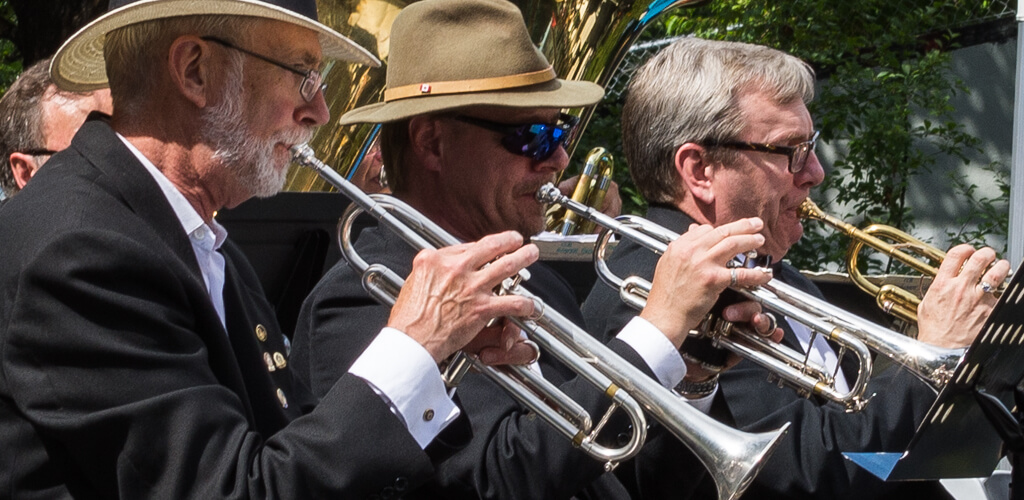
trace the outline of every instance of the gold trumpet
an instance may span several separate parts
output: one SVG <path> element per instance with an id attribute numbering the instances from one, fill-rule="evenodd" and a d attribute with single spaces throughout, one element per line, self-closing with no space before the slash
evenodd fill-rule
<path id="1" fill-rule="evenodd" d="M 525 367 L 494 368 L 470 359 L 471 363 L 591 456 L 604 462 L 607 470 L 638 452 L 646 436 L 645 410 L 681 440 L 703 463 L 716 482 L 720 500 L 730 500 L 739 497 L 753 479 L 788 428 L 788 423 L 778 430 L 762 433 L 747 433 L 728 427 L 704 415 L 556 311 L 521 286 L 518 279 L 509 278 L 502 285 L 503 293 L 513 293 L 532 299 L 539 314 L 534 318 L 509 318 L 543 348 L 600 389 L 613 400 L 609 413 L 621 406 L 633 422 L 633 436 L 629 443 L 618 449 L 610 449 L 596 444 L 595 439 L 609 415 L 605 415 L 595 427 L 582 407 L 554 386 Z M 404 280 L 381 264 L 368 264 L 353 250 L 350 231 L 355 218 L 363 212 L 373 215 L 382 226 L 394 231 L 416 249 L 440 247 L 460 243 L 457 239 L 400 200 L 386 195 L 366 195 L 317 158 L 307 145 L 299 145 L 292 148 L 294 162 L 314 171 L 354 201 L 340 221 L 339 239 L 343 254 L 353 268 L 362 275 L 364 288 L 381 303 L 393 304 Z"/>
<path id="2" fill-rule="evenodd" d="M 913 325 L 917 324 L 917 309 L 922 299 L 916 294 L 892 284 L 876 284 L 863 275 L 858 268 L 858 260 L 861 250 L 866 246 L 873 248 L 905 264 L 925 276 L 934 277 L 937 273 L 937 268 L 946 256 L 943 251 L 891 226 L 876 224 L 860 229 L 840 219 L 825 213 L 808 197 L 800 205 L 798 212 L 802 218 L 820 221 L 849 236 L 852 240 L 847 252 L 847 271 L 851 280 L 862 290 L 874 296 L 879 307 L 885 312 L 893 315 Z"/>
<path id="3" fill-rule="evenodd" d="M 585 164 L 581 172 L 571 198 L 577 202 L 600 209 L 612 181 L 614 161 L 612 156 L 604 147 L 595 147 L 588 153 Z M 548 211 L 546 230 L 564 235 L 591 233 L 595 225 L 590 221 L 582 220 L 573 212 L 553 205 Z"/>
<path id="4" fill-rule="evenodd" d="M 742 296 L 758 302 L 765 308 L 805 325 L 813 332 L 839 343 L 842 351 L 851 351 L 860 361 L 860 368 L 849 394 L 838 393 L 831 384 L 834 375 L 804 363 L 806 356 L 777 344 L 765 342 L 756 334 L 735 328 L 721 332 L 714 337 L 719 345 L 759 364 L 803 393 L 817 394 L 845 405 L 851 411 L 859 410 L 866 402 L 861 395 L 870 377 L 871 365 L 870 349 L 901 364 L 921 379 L 938 389 L 946 384 L 963 358 L 964 349 L 947 349 L 920 342 L 855 315 L 773 278 L 767 285 L 751 288 L 732 288 Z M 594 256 L 597 273 L 602 280 L 620 291 L 620 296 L 627 304 L 641 309 L 650 290 L 650 282 L 635 276 L 623 280 L 613 274 L 605 261 L 605 247 L 613 232 L 661 255 L 679 234 L 640 217 L 624 216 L 617 219 L 575 202 L 562 194 L 550 183 L 538 190 L 537 197 L 541 202 L 558 203 L 605 228 L 599 237 Z"/>

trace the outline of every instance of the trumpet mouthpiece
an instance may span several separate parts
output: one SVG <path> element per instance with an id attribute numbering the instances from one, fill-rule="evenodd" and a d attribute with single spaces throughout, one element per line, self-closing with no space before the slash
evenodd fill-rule
<path id="1" fill-rule="evenodd" d="M 801 218 L 821 220 L 824 215 L 820 208 L 809 198 L 806 198 L 801 204 L 798 209 L 798 214 Z"/>
<path id="2" fill-rule="evenodd" d="M 305 166 L 311 165 L 311 159 L 315 159 L 314 153 L 307 143 L 294 144 L 290 149 L 293 161 Z"/>
<path id="3" fill-rule="evenodd" d="M 537 201 L 548 204 L 559 203 L 563 195 L 559 189 L 554 184 L 549 182 L 537 190 L 536 197 Z"/>

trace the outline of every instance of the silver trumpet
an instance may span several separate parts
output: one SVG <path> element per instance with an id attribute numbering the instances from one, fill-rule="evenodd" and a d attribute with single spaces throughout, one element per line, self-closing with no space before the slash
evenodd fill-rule
<path id="1" fill-rule="evenodd" d="M 503 293 L 512 293 L 533 299 L 537 313 L 532 318 L 509 318 L 534 341 L 603 391 L 614 401 L 596 427 L 584 409 L 551 384 L 524 367 L 490 367 L 470 358 L 471 363 L 590 455 L 604 462 L 607 470 L 638 453 L 646 437 L 645 410 L 681 440 L 705 465 L 716 482 L 721 500 L 737 498 L 747 487 L 788 428 L 788 424 L 777 431 L 755 434 L 741 432 L 711 419 L 629 363 L 623 360 L 610 349 L 522 287 L 514 276 L 502 284 Z M 354 201 L 341 220 L 339 235 L 345 257 L 356 272 L 362 273 L 364 288 L 379 301 L 392 305 L 404 280 L 382 265 L 367 263 L 353 250 L 349 233 L 355 217 L 366 211 L 417 249 L 441 247 L 460 243 L 457 239 L 401 201 L 385 195 L 366 195 L 316 158 L 309 146 L 299 145 L 292 148 L 294 161 L 310 168 Z M 632 421 L 634 433 L 630 443 L 619 449 L 607 449 L 595 443 L 595 437 L 616 407 L 622 407 Z"/>
<path id="2" fill-rule="evenodd" d="M 735 325 L 731 328 L 720 328 L 711 333 L 719 346 L 734 352 L 764 367 L 802 393 L 819 395 L 843 405 L 850 411 L 859 411 L 867 401 L 863 394 L 870 376 L 872 364 L 870 350 L 891 358 L 937 389 L 945 385 L 963 357 L 964 349 L 944 349 L 912 339 L 862 318 L 773 278 L 765 285 L 748 289 L 737 287 L 733 289 L 747 299 L 757 301 L 767 310 L 776 312 L 803 324 L 816 334 L 840 344 L 839 359 L 848 352 L 859 360 L 860 366 L 855 381 L 848 392 L 837 391 L 833 383 L 836 373 L 807 362 L 807 355 L 765 340 L 749 329 Z M 606 247 L 612 233 L 619 234 L 661 255 L 665 252 L 669 243 L 680 235 L 641 217 L 625 216 L 618 219 L 607 216 L 590 207 L 575 202 L 562 194 L 551 183 L 538 190 L 537 199 L 545 203 L 558 203 L 605 228 L 599 237 L 594 259 L 598 274 L 606 283 L 620 291 L 620 297 L 632 307 L 643 308 L 651 283 L 636 276 L 623 280 L 610 271 L 605 260 Z"/>

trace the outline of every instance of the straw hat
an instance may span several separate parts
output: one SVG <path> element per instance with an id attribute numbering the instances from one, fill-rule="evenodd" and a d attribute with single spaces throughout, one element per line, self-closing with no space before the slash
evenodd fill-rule
<path id="1" fill-rule="evenodd" d="M 418 115 L 473 105 L 492 105 L 522 108 L 550 107 L 563 108 L 591 105 L 603 98 L 603 88 L 593 83 L 558 79 L 550 64 L 532 42 L 520 10 L 507 0 L 424 0 L 410 5 L 400 12 L 392 26 L 384 101 L 352 110 L 341 117 L 340 124 L 392 122 Z"/>
<path id="2" fill-rule="evenodd" d="M 86 26 L 66 41 L 53 57 L 50 69 L 52 78 L 59 88 L 70 91 L 90 91 L 107 86 L 103 49 L 106 33 L 132 24 L 158 19 L 181 16 L 204 15 L 228 15 L 249 16 L 288 22 L 317 32 L 324 58 L 360 63 L 375 66 L 379 65 L 377 58 L 354 42 L 330 28 L 318 22 L 315 0 L 110 0 L 109 11 Z"/>

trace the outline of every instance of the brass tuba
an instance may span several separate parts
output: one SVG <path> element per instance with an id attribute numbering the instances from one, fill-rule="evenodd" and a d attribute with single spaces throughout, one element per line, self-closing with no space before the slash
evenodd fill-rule
<path id="1" fill-rule="evenodd" d="M 517 0 L 534 43 L 540 47 L 560 78 L 591 81 L 603 86 L 608 83 L 630 47 L 649 23 L 661 14 L 678 6 L 697 4 L 700 0 Z M 371 0 L 317 0 L 320 20 L 379 56 L 384 63 L 379 69 L 351 64 L 337 64 L 324 78 L 328 86 L 327 103 L 334 120 L 353 108 L 380 101 L 384 87 L 391 24 L 401 8 L 413 2 Z M 378 127 L 373 125 L 338 126 L 329 123 L 318 129 L 310 143 L 319 158 L 333 166 L 348 180 L 369 149 Z M 331 186 L 308 169 L 291 168 L 284 189 L 291 191 L 331 191 Z M 572 111 L 582 119 L 566 146 L 570 156 L 593 111 L 593 107 Z"/>

